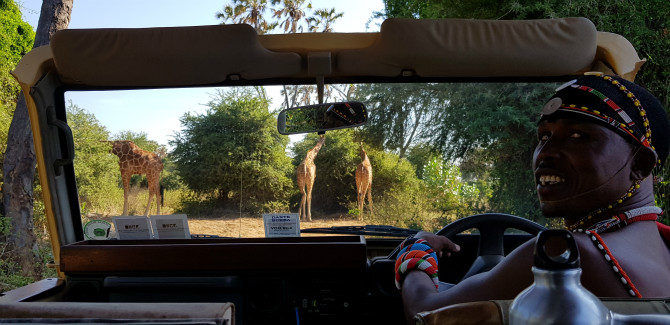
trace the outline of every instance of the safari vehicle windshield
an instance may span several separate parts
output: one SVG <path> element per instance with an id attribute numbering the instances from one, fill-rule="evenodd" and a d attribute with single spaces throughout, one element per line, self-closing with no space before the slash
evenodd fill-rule
<path id="1" fill-rule="evenodd" d="M 527 216 L 539 220 L 535 194 L 517 195 L 533 184 L 529 165 L 535 136 L 534 121 L 537 109 L 559 83 L 534 82 L 475 84 L 475 83 L 326 84 L 324 103 L 337 103 L 341 110 L 351 110 L 350 102 L 363 106 L 369 116 L 359 127 L 321 131 L 326 125 L 306 125 L 302 114 L 325 116 L 326 110 L 337 104 L 323 105 L 323 113 L 305 109 L 290 109 L 279 115 L 287 107 L 317 103 L 316 88 L 308 85 L 178 88 L 165 90 L 100 91 L 69 91 L 64 94 L 76 151 L 74 160 L 83 226 L 108 223 L 112 226 L 103 238 L 118 238 L 115 226 L 121 216 L 185 215 L 190 236 L 266 237 L 264 214 L 294 214 L 301 229 L 320 228 L 320 232 L 349 233 L 356 227 L 383 225 L 388 227 L 382 235 L 405 237 L 414 230 L 436 231 L 453 220 L 473 214 L 501 212 Z M 147 210 L 152 181 L 141 168 L 157 168 L 158 196 L 153 197 Z M 129 178 L 126 210 L 124 211 L 124 169 L 145 175 L 134 174 Z M 155 158 L 156 165 L 139 160 L 132 154 L 139 153 Z M 277 126 L 285 125 L 285 131 L 299 134 L 281 135 Z M 361 234 L 379 234 L 372 229 Z M 98 238 L 88 230 L 89 239 Z M 320 121 L 312 116 L 307 118 L 311 122 Z"/>
<path id="2" fill-rule="evenodd" d="M 237 25 L 134 29 L 66 30 L 56 33 L 49 46 L 37 48 L 25 57 L 15 72 L 28 102 L 48 226 L 58 278 L 4 294 L 0 301 L 18 302 L 10 308 L 52 312 L 57 301 L 77 315 L 102 311 L 118 320 L 132 311 L 181 310 L 168 304 L 221 303 L 238 324 L 296 323 L 404 323 L 403 306 L 394 281 L 395 255 L 402 240 L 420 230 L 436 231 L 464 248 L 437 277 L 448 284 L 491 269 L 511 251 L 551 224 L 540 215 L 530 166 L 540 108 L 559 85 L 586 73 L 609 73 L 632 80 L 643 62 L 628 41 L 618 35 L 597 31 L 591 21 L 581 18 L 519 21 L 437 20 L 386 19 L 378 33 L 260 35 L 249 25 Z"/>

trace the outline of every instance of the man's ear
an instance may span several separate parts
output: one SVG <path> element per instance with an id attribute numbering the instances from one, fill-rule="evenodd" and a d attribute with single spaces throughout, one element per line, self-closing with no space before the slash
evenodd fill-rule
<path id="1" fill-rule="evenodd" d="M 656 163 L 657 163 L 658 157 L 655 151 L 648 147 L 639 147 L 634 154 L 632 167 L 631 172 L 631 178 L 633 179 L 642 180 L 650 175 Z"/>

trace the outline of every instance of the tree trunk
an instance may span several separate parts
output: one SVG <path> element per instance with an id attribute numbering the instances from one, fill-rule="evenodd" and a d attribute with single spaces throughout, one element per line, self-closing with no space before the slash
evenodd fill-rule
<path id="1" fill-rule="evenodd" d="M 7 258 L 17 264 L 22 275 L 38 279 L 41 275 L 36 248 L 36 239 L 33 228 L 33 188 L 36 162 L 32 135 L 26 102 L 22 92 L 19 97 L 13 118 L 8 133 L 7 147 L 3 164 L 4 179 L 3 190 L 3 200 L 5 215 L 10 221 L 11 227 L 6 239 L 6 245 L 3 258 Z M 48 44 L 53 34 L 58 30 L 67 28 L 71 15 L 73 0 L 44 0 L 42 6 L 35 39 L 34 47 Z"/>

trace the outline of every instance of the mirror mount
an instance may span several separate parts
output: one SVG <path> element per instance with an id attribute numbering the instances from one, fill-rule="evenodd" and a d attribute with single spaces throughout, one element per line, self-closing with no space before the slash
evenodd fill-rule
<path id="1" fill-rule="evenodd" d="M 319 104 L 323 104 L 324 96 L 324 76 L 332 74 L 332 67 L 331 52 L 309 52 L 307 61 L 308 65 L 308 74 L 316 76 L 317 89 L 318 93 L 318 100 Z"/>
<path id="2" fill-rule="evenodd" d="M 316 77 L 317 82 L 318 102 L 319 104 L 323 104 L 324 96 L 324 76 L 321 75 Z"/>

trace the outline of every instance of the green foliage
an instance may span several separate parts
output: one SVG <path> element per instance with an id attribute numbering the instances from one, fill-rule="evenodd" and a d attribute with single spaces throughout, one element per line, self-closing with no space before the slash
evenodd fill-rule
<path id="1" fill-rule="evenodd" d="M 523 83 L 507 84 L 488 83 L 484 84 L 433 84 L 427 85 L 397 84 L 389 86 L 369 85 L 360 86 L 358 93 L 370 108 L 370 122 L 361 134 L 367 142 L 403 154 L 412 143 L 420 143 L 411 149 L 410 159 L 417 167 L 417 175 L 426 178 L 424 167 L 436 153 L 463 164 L 462 170 L 473 184 L 477 183 L 481 191 L 481 201 L 470 210 L 490 209 L 498 212 L 513 213 L 535 219 L 540 218 L 529 169 L 535 142 L 535 127 L 537 112 L 544 102 L 553 92 L 555 84 L 527 84 Z M 520 175 L 528 175 L 526 179 L 520 179 Z M 489 196 L 491 201 L 484 203 Z"/>
<path id="2" fill-rule="evenodd" d="M 148 138 L 148 134 L 142 131 L 136 132 L 129 130 L 125 130 L 114 134 L 113 139 L 116 140 L 130 140 L 136 145 L 143 150 L 151 152 L 159 153 L 165 150 L 164 146 L 160 146 L 157 142 Z"/>
<path id="3" fill-rule="evenodd" d="M 22 16 L 18 6 L 14 0 L 0 0 L 0 20 L 1 24 L 0 35 L 0 50 L 2 60 L 0 64 L 10 64 L 12 68 L 20 59 L 24 55 L 32 48 L 35 36 L 34 32 L 29 24 L 22 20 Z"/>
<path id="4" fill-rule="evenodd" d="M 243 210 L 257 212 L 264 205 L 274 201 L 287 201 L 291 186 L 289 176 L 292 171 L 290 159 L 284 154 L 289 139 L 278 134 L 276 130 L 276 120 L 269 110 L 269 102 L 262 92 L 259 97 L 256 88 L 230 91 L 219 90 L 211 99 L 207 113 L 195 115 L 188 113 L 181 117 L 182 129 L 170 143 L 175 148 L 172 152 L 177 173 L 188 188 L 199 194 L 215 195 L 220 201 L 236 204 L 243 198 Z"/>
<path id="5" fill-rule="evenodd" d="M 362 136 L 365 142 L 396 152 L 402 157 L 406 156 L 406 151 L 415 143 L 429 143 L 434 131 L 426 126 L 433 120 L 437 118 L 439 113 L 444 110 L 449 100 L 451 84 L 366 84 L 358 87 L 356 94 L 359 100 L 366 103 L 370 116 Z"/>
<path id="6" fill-rule="evenodd" d="M 438 18 L 467 18 L 490 19 L 495 19 L 504 15 L 506 10 L 505 3 L 509 1 L 493 0 L 459 0 L 455 1 L 451 0 L 384 0 L 385 7 L 383 11 L 375 12 L 375 17 L 380 18 L 392 17 L 397 18 L 433 19 Z"/>
<path id="7" fill-rule="evenodd" d="M 429 162 L 430 160 L 439 155 L 439 151 L 429 145 L 425 143 L 421 143 L 410 148 L 409 153 L 407 156 L 408 161 L 415 167 L 416 173 L 417 178 L 422 179 L 424 178 L 424 171 L 425 167 Z"/>
<path id="8" fill-rule="evenodd" d="M 23 55 L 29 51 L 33 46 L 35 34 L 30 25 L 22 19 L 21 13 L 17 5 L 14 0 L 0 0 L 0 171 L 6 148 L 8 130 L 11 123 L 19 92 L 19 84 L 10 74 Z"/>
<path id="9" fill-rule="evenodd" d="M 33 283 L 35 281 L 33 278 L 29 277 L 22 276 L 18 269 L 18 265 L 9 261 L 4 259 L 0 259 L 0 292 L 4 292 Z"/>
<path id="10" fill-rule="evenodd" d="M 398 157 L 398 155 L 374 148 L 366 149 L 373 169 L 373 196 L 377 197 L 381 196 L 385 196 L 388 191 L 397 191 L 401 192 L 414 190 L 419 188 L 420 182 L 416 175 L 415 168 L 406 159 Z"/>
<path id="11" fill-rule="evenodd" d="M 443 161 L 440 157 L 433 157 L 424 167 L 424 175 L 423 179 L 426 187 L 426 194 L 432 201 L 433 206 L 444 215 L 450 215 L 458 217 L 463 217 L 474 214 L 477 210 L 474 208 L 483 206 L 487 200 L 486 193 L 481 193 L 479 188 L 474 184 L 468 184 L 463 181 L 459 167 L 451 163 Z"/>
<path id="12" fill-rule="evenodd" d="M 31 277 L 22 276 L 19 267 L 18 263 L 5 258 L 0 258 L 0 292 L 4 292 L 28 285 L 32 283 L 36 280 Z M 38 259 L 38 263 L 41 265 L 45 265 L 53 260 L 53 256 L 51 248 L 47 240 L 41 238 L 38 242 L 38 248 L 36 252 Z M 51 269 L 40 266 L 41 272 L 42 270 L 41 278 L 57 277 L 55 269 Z M 0 252 L 2 252 L 4 248 L 4 242 L 0 246 Z M 39 230 L 37 226 L 35 230 Z M 37 233 L 39 236 L 39 231 Z"/>
<path id="13" fill-rule="evenodd" d="M 432 207 L 428 204 L 426 197 L 422 191 L 421 182 L 416 176 L 415 168 L 406 159 L 397 157 L 398 155 L 374 148 L 365 148 L 371 163 L 373 171 L 372 191 L 374 206 L 374 217 L 367 217 L 376 223 L 421 229 L 427 220 L 434 216 Z"/>
<path id="14" fill-rule="evenodd" d="M 166 190 L 175 190 L 184 188 L 184 185 L 182 181 L 177 172 L 177 167 L 171 156 L 167 156 L 164 160 L 163 158 L 164 167 L 161 175 L 160 184 Z"/>
<path id="15" fill-rule="evenodd" d="M 119 174 L 117 157 L 109 153 L 111 146 L 106 141 L 109 137 L 109 133 L 94 116 L 70 101 L 67 108 L 68 123 L 72 129 L 75 147 L 75 158 L 74 162 L 75 176 L 77 182 L 82 214 L 86 214 L 91 211 L 109 210 L 107 200 L 112 192 L 118 191 L 118 185 Z"/>
<path id="16" fill-rule="evenodd" d="M 396 154 L 376 148 L 371 144 L 363 142 L 363 146 L 371 162 L 373 173 L 372 191 L 373 203 L 373 216 L 366 212 L 362 215 L 369 223 L 386 224 L 419 229 L 433 229 L 442 223 L 447 217 L 437 209 L 433 202 L 440 194 L 436 193 L 433 197 L 425 194 L 429 187 L 417 177 L 415 168 L 407 159 L 401 158 Z M 316 177 L 313 191 L 312 208 L 313 215 L 348 212 L 350 214 L 361 215 L 357 208 L 357 199 L 355 181 L 355 169 L 361 161 L 359 150 L 360 144 L 353 128 L 326 132 L 326 141 L 315 159 Z M 315 145 L 318 139 L 317 134 L 309 134 L 302 140 L 296 143 L 292 150 L 294 158 L 293 164 L 296 168 L 303 160 L 307 151 Z M 301 196 L 295 190 L 291 203 L 292 211 L 297 211 Z M 459 195 L 466 194 L 463 190 Z M 462 188 L 468 188 L 465 183 Z"/>
<path id="17" fill-rule="evenodd" d="M 531 167 L 532 155 L 536 141 L 535 133 L 538 110 L 555 89 L 556 84 L 535 84 L 463 84 L 453 91 L 447 109 L 441 115 L 434 131 L 436 135 L 434 145 L 453 157 L 462 157 L 467 161 L 480 162 L 471 166 L 476 169 L 467 171 L 477 175 L 489 174 L 493 194 L 490 201 L 490 208 L 494 211 L 514 214 L 537 220 L 541 218 L 535 193 Z M 485 168 L 489 171 L 483 171 L 476 168 Z"/>

